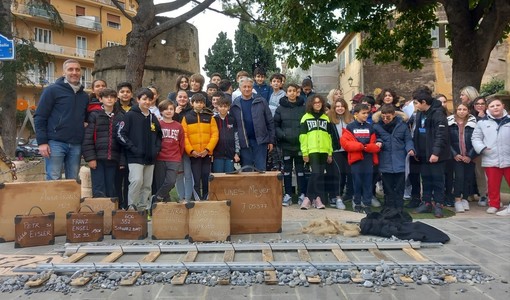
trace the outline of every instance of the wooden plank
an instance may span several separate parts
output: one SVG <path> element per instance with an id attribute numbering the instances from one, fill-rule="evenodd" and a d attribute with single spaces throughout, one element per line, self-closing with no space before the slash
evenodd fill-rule
<path id="1" fill-rule="evenodd" d="M 53 273 L 53 271 L 49 271 L 51 272 L 44 273 L 39 279 L 35 280 L 26 281 L 25 286 L 32 287 L 36 287 L 40 286 L 46 282 L 50 278 Z"/>
<path id="2" fill-rule="evenodd" d="M 137 271 L 133 276 L 121 280 L 120 283 L 121 286 L 132 285 L 135 283 L 138 278 L 142 275 L 142 271 Z M 159 251 L 152 251 L 140 260 L 140 262 L 153 262 L 159 257 L 161 252 Z"/>
<path id="3" fill-rule="evenodd" d="M 428 259 L 424 257 L 424 256 L 414 249 L 410 247 L 406 247 L 402 248 L 402 250 L 415 260 L 418 261 L 423 262 L 428 261 Z"/>
<path id="4" fill-rule="evenodd" d="M 406 275 L 402 275 L 401 277 L 400 275 L 400 279 L 401 279 L 403 283 L 413 283 L 414 281 L 411 277 Z"/>
<path id="5" fill-rule="evenodd" d="M 109 263 L 114 262 L 123 255 L 123 251 L 114 251 L 100 261 L 103 263 Z M 87 284 L 94 276 L 95 275 L 91 275 L 91 276 L 84 277 L 84 276 L 73 279 L 70 284 L 73 286 L 83 286 Z"/>
<path id="6" fill-rule="evenodd" d="M 455 283 L 457 282 L 457 278 L 455 276 L 451 275 L 445 275 L 444 281 L 447 283 Z"/>
<path id="7" fill-rule="evenodd" d="M 373 249 L 368 249 L 368 251 L 378 259 L 381 260 L 389 260 L 387 256 L 380 251 L 379 249 L 375 248 Z"/>
<path id="8" fill-rule="evenodd" d="M 351 281 L 352 279 L 353 283 L 363 283 L 365 281 L 362 277 L 360 272 L 356 270 L 354 271 L 352 272 L 354 272 L 354 276 L 351 276 Z"/>
<path id="9" fill-rule="evenodd" d="M 339 247 L 338 249 L 331 249 L 331 250 L 333 254 L 337 259 L 338 261 L 343 262 L 349 262 L 350 260 L 343 250 L 342 251 Z"/>
<path id="10" fill-rule="evenodd" d="M 75 253 L 70 256 L 63 261 L 65 263 L 74 263 L 80 260 L 88 254 L 89 253 L 83 252 L 79 252 L 81 253 Z"/>
<path id="11" fill-rule="evenodd" d="M 223 261 L 226 262 L 233 262 L 234 260 L 235 254 L 235 250 L 226 250 L 224 253 Z"/>
<path id="12" fill-rule="evenodd" d="M 123 255 L 123 252 L 121 251 L 114 251 L 107 256 L 101 260 L 101 262 L 106 263 L 114 262 Z"/>
<path id="13" fill-rule="evenodd" d="M 271 249 L 263 249 L 262 252 L 263 261 L 266 262 L 270 262 L 274 260 L 273 254 Z"/>
<path id="14" fill-rule="evenodd" d="M 307 281 L 312 284 L 317 284 L 321 283 L 321 279 L 320 276 L 316 275 L 317 276 L 311 276 L 307 277 Z"/>
<path id="15" fill-rule="evenodd" d="M 298 249 L 298 255 L 301 261 L 302 261 L 310 262 L 312 260 L 310 255 L 308 251 L 309 250 L 303 249 Z"/>
<path id="16" fill-rule="evenodd" d="M 183 285 L 188 274 L 188 270 L 182 270 L 182 271 L 173 277 L 171 281 L 171 284 L 176 285 Z M 184 258 L 183 258 L 182 262 L 194 262 L 198 254 L 198 251 L 194 250 L 192 251 L 188 251 Z"/>
<path id="17" fill-rule="evenodd" d="M 270 285 L 274 285 L 278 284 L 278 280 L 276 275 L 276 271 L 273 269 L 269 269 L 264 271 L 264 276 L 265 284 Z M 264 262 L 270 262 L 274 260 L 272 249 L 263 249 L 262 252 L 262 258 Z"/>

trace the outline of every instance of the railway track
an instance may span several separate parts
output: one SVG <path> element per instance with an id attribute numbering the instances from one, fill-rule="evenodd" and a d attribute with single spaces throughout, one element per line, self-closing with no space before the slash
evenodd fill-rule
<path id="1" fill-rule="evenodd" d="M 277 272 L 289 269 L 299 269 L 314 268 L 318 270 L 350 270 L 354 272 L 364 269 L 375 269 L 383 263 L 390 268 L 439 267 L 446 269 L 481 269 L 477 264 L 439 263 L 428 258 L 420 252 L 421 247 L 438 245 L 423 245 L 419 242 L 366 242 L 356 243 L 256 243 L 157 245 L 113 245 L 109 246 L 79 245 L 67 245 L 63 251 L 66 258 L 60 263 L 38 263 L 34 265 L 14 268 L 14 272 L 36 272 L 45 275 L 29 282 L 29 286 L 40 286 L 53 274 L 76 274 L 87 273 L 89 276 L 74 276 L 71 285 L 78 286 L 86 285 L 92 278 L 91 274 L 106 272 L 125 272 L 131 275 L 121 279 L 120 285 L 133 285 L 144 272 L 176 272 L 170 283 L 178 285 L 184 284 L 189 272 L 197 272 L 226 270 L 230 272 L 239 271 L 263 271 L 265 284 L 278 284 Z M 320 276 L 311 276 L 306 279 L 310 283 L 321 283 Z M 353 282 L 363 282 L 360 272 L 351 278 Z M 412 279 L 402 275 L 402 281 L 412 283 Z M 219 284 L 229 284 L 228 275 Z"/>

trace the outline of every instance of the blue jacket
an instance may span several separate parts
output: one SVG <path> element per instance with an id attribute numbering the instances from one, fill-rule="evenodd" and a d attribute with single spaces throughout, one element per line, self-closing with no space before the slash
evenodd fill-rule
<path id="1" fill-rule="evenodd" d="M 382 141 L 381 151 L 379 153 L 379 171 L 382 173 L 400 173 L 405 172 L 405 160 L 407 153 L 411 150 L 415 151 L 409 127 L 400 117 L 396 116 L 393 122 L 396 122 L 391 133 L 384 129 L 382 120 L 374 123 L 373 126 L 375 132 L 378 140 Z"/>
<path id="2" fill-rule="evenodd" d="M 34 120 L 37 141 L 39 145 L 46 144 L 51 140 L 72 144 L 81 144 L 83 139 L 85 130 L 84 123 L 86 120 L 86 116 L 89 99 L 88 95 L 83 90 L 83 85 L 76 94 L 71 86 L 64 81 L 64 77 L 61 77 L 53 84 L 44 89 L 41 96 L 35 113 Z"/>
<path id="3" fill-rule="evenodd" d="M 251 109 L 255 133 L 256 140 L 259 145 L 264 144 L 274 144 L 275 138 L 275 131 L 273 118 L 267 102 L 268 101 L 254 93 L 254 98 Z M 234 116 L 238 125 L 238 131 L 240 148 L 249 148 L 242 112 L 241 103 L 243 100 L 241 95 L 234 100 L 229 112 Z"/>
<path id="4" fill-rule="evenodd" d="M 262 85 L 258 85 L 255 81 L 253 87 L 254 88 L 257 94 L 257 95 L 262 97 L 267 101 L 269 102 L 270 97 L 273 92 L 273 91 L 272 87 L 264 82 Z"/>

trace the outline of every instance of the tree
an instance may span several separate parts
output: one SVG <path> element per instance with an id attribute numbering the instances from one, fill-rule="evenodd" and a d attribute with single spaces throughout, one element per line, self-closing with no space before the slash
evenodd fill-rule
<path id="1" fill-rule="evenodd" d="M 237 29 L 235 33 L 235 48 L 234 69 L 236 72 L 242 70 L 248 71 L 251 75 L 255 65 L 261 66 L 267 71 L 274 71 L 276 68 L 276 60 L 274 55 L 272 46 L 264 47 L 259 41 L 258 37 L 249 30 L 253 30 L 252 26 L 246 21 L 240 21 Z"/>
<path id="2" fill-rule="evenodd" d="M 233 57 L 234 59 L 233 45 L 232 41 L 228 38 L 226 32 L 220 32 L 215 42 L 209 50 L 208 48 L 208 53 L 205 57 L 205 63 L 203 69 L 210 78 L 212 73 L 220 73 L 222 78 L 227 79 L 231 81 L 235 79 L 235 72 L 233 68 Z"/>
<path id="3" fill-rule="evenodd" d="M 148 50 L 149 42 L 158 35 L 188 20 L 204 10 L 212 4 L 215 0 L 204 0 L 201 2 L 189 0 L 173 0 L 173 1 L 155 4 L 153 0 L 137 0 L 138 6 L 136 15 L 132 16 L 125 11 L 124 7 L 124 3 L 116 0 L 111 1 L 132 24 L 132 31 L 128 34 L 126 46 L 127 50 L 126 80 L 132 84 L 134 89 L 141 87 L 143 78 L 146 55 Z M 172 18 L 160 23 L 155 20 L 156 16 L 163 13 L 173 12 L 181 8 L 191 2 L 198 3 L 186 12 L 174 18 Z"/>
<path id="4" fill-rule="evenodd" d="M 11 6 L 14 0 L 2 0 L 0 5 L 0 33 L 8 38 L 15 40 L 15 60 L 0 62 L 0 99 L 2 134 L 2 140 L 6 154 L 12 157 L 14 155 L 16 146 L 16 112 L 17 94 L 16 89 L 18 84 L 31 83 L 25 74 L 30 70 L 37 69 L 44 71 L 48 63 L 52 60 L 52 56 L 46 54 L 38 51 L 35 47 L 32 41 L 18 37 L 16 33 L 12 31 L 13 15 L 11 11 Z M 48 0 L 32 0 L 27 2 L 27 6 L 32 6 L 47 12 L 50 22 L 54 28 L 61 29 L 63 22 L 57 10 L 51 4 Z"/>
<path id="5" fill-rule="evenodd" d="M 453 95 L 463 86 L 469 85 L 479 88 L 483 74 L 487 66 L 490 53 L 498 41 L 507 36 L 510 30 L 510 0 L 415 0 L 411 1 L 391 0 L 340 0 L 324 1 L 302 0 L 259 0 L 256 8 L 263 25 L 256 26 L 260 34 L 267 41 L 278 43 L 278 52 L 286 54 L 289 67 L 301 65 L 305 69 L 313 63 L 330 61 L 334 58 L 338 40 L 333 37 L 332 32 L 362 32 L 366 35 L 356 54 L 359 59 L 371 58 L 377 63 L 398 61 L 409 70 L 422 68 L 421 58 L 430 57 L 432 41 L 430 32 L 437 24 L 437 19 L 434 13 L 439 4 L 443 5 L 448 21 L 448 35 L 451 44 L 449 53 L 452 59 Z M 249 10 L 250 0 L 243 4 L 244 10 Z"/>

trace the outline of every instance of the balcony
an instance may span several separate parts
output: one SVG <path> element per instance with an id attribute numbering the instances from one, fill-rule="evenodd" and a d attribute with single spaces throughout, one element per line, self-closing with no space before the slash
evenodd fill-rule
<path id="1" fill-rule="evenodd" d="M 74 57 L 88 59 L 94 59 L 95 51 L 71 47 L 69 47 L 53 44 L 44 43 L 38 42 L 34 42 L 34 46 L 39 50 L 50 54 L 63 56 L 70 57 Z"/>
<path id="2" fill-rule="evenodd" d="M 116 8 L 116 7 L 111 0 L 90 0 L 90 1 L 98 3 L 107 5 L 112 6 Z M 132 12 L 133 13 L 137 11 L 132 7 L 128 6 L 126 6 L 125 3 L 120 3 L 123 8 L 128 12 Z"/>
<path id="3" fill-rule="evenodd" d="M 98 17 L 94 16 L 80 16 L 78 17 L 61 13 L 59 13 L 64 23 L 73 25 L 77 27 L 94 31 L 101 32 L 102 30 L 102 26 L 100 22 L 98 22 Z M 47 11 L 36 6 L 30 6 L 24 5 L 18 4 L 20 5 L 13 5 L 11 8 L 14 13 L 17 13 L 47 19 L 51 18 Z"/>
<path id="4" fill-rule="evenodd" d="M 44 76 L 32 70 L 31 70 L 26 73 L 26 78 L 31 81 L 24 84 L 26 86 L 34 84 L 37 87 L 44 87 L 54 83 L 60 77 L 50 76 Z M 82 85 L 83 83 L 85 89 L 91 89 L 92 85 L 92 81 L 83 81 L 82 79 Z"/>

